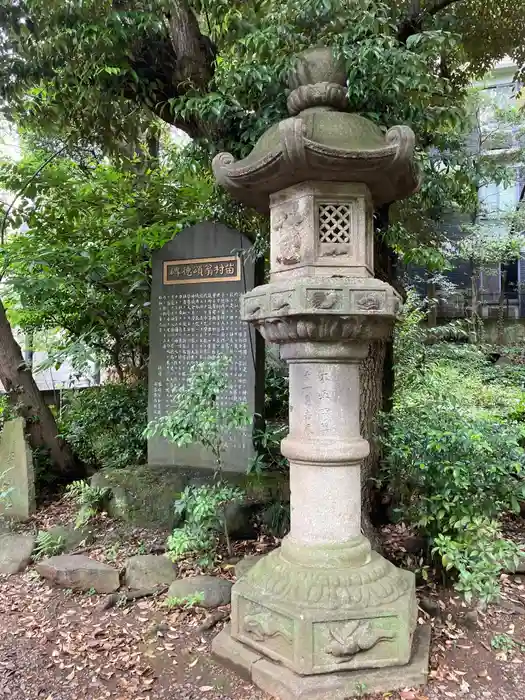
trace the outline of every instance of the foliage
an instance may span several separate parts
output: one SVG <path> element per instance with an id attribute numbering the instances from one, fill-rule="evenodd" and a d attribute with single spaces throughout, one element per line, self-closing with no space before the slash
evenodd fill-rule
<path id="1" fill-rule="evenodd" d="M 288 416 L 289 390 L 289 383 L 286 368 L 276 360 L 271 351 L 267 351 L 266 355 L 265 370 L 265 419 L 272 421 L 280 421 L 287 422 Z"/>
<path id="2" fill-rule="evenodd" d="M 342 3 L 337 0 L 261 0 L 252 4 L 212 0 L 144 0 L 130 7 L 96 0 L 49 3 L 45 0 L 32 0 L 30 6 L 1 0 L 0 79 L 6 112 L 26 128 L 67 144 L 94 144 L 120 158 L 150 153 L 149 144 L 162 133 L 158 118 L 186 130 L 208 155 L 222 149 L 243 156 L 270 124 L 286 116 L 286 77 L 297 52 L 316 44 L 331 45 L 347 64 L 349 106 L 385 127 L 404 122 L 415 129 L 419 146 L 418 158 L 426 177 L 419 192 L 393 211 L 393 226 L 384 233 L 389 243 L 409 262 L 420 261 L 435 269 L 444 265 L 443 236 L 439 224 L 446 209 L 472 210 L 481 181 L 498 181 L 505 176 L 497 163 L 473 157 L 464 147 L 464 136 L 472 131 L 472 108 L 468 85 L 505 56 L 511 56 L 521 68 L 525 63 L 525 28 L 519 3 L 507 0 L 496 5 L 480 0 L 421 0 L 409 3 L 402 0 L 364 0 Z"/>
<path id="3" fill-rule="evenodd" d="M 214 564 L 217 544 L 217 533 L 223 531 L 229 550 L 230 545 L 225 513 L 227 504 L 242 502 L 244 495 L 243 490 L 221 482 L 212 485 L 194 486 L 189 486 L 185 488 L 175 506 L 176 515 L 184 519 L 183 526 L 174 529 L 167 541 L 168 554 L 174 562 L 191 555 L 197 555 L 199 566 L 207 569 Z"/>
<path id="4" fill-rule="evenodd" d="M 271 535 L 275 537 L 282 538 L 290 531 L 290 506 L 289 502 L 275 501 L 266 508 L 263 515 L 263 521 L 267 527 Z"/>
<path id="5" fill-rule="evenodd" d="M 424 301 L 419 298 L 416 291 L 412 288 L 408 288 L 405 302 L 399 315 L 399 322 L 396 328 L 394 343 L 396 378 L 396 389 L 398 393 L 412 385 L 420 382 L 436 355 L 442 357 L 447 351 L 452 352 L 458 349 L 453 346 L 445 346 L 443 341 L 465 341 L 469 339 L 468 327 L 461 321 L 454 321 L 437 327 L 428 327 L 424 324 L 427 314 Z M 478 365 L 482 360 L 481 356 L 475 348 L 467 346 L 466 352 Z M 459 351 L 465 353 L 464 346 Z"/>
<path id="6" fill-rule="evenodd" d="M 147 423 L 147 388 L 144 383 L 129 384 L 125 383 L 109 383 L 101 386 L 77 391 L 71 390 L 62 393 L 62 405 L 59 420 L 61 435 L 71 446 L 79 459 L 93 470 L 105 467 L 122 468 L 145 463 L 147 451 L 147 443 L 144 437 L 144 429 Z"/>
<path id="7" fill-rule="evenodd" d="M 492 649 L 509 653 L 517 649 L 523 651 L 525 648 L 525 644 L 512 638 L 509 634 L 505 633 L 495 634 L 491 641 L 491 645 Z"/>
<path id="8" fill-rule="evenodd" d="M 439 534 L 434 541 L 434 551 L 438 553 L 446 570 L 454 569 L 459 577 L 454 587 L 470 602 L 474 599 L 486 604 L 497 599 L 500 593 L 499 576 L 504 570 L 516 570 L 521 556 L 525 556 L 518 544 L 504 538 L 497 522 L 481 516 L 476 517 L 470 516 L 462 527 L 458 528 L 452 535 Z"/>
<path id="9" fill-rule="evenodd" d="M 288 425 L 279 425 L 267 423 L 263 429 L 256 429 L 253 436 L 254 440 L 255 452 L 254 456 L 250 460 L 247 470 L 249 474 L 259 475 L 266 471 L 287 471 L 288 467 L 288 460 L 281 454 L 280 447 L 281 441 L 286 435 L 288 431 Z"/>
<path id="10" fill-rule="evenodd" d="M 61 554 L 64 550 L 65 546 L 64 538 L 61 535 L 46 531 L 39 531 L 35 540 L 35 545 L 32 556 L 33 560 L 37 561 L 42 558 L 54 556 Z"/>
<path id="11" fill-rule="evenodd" d="M 412 296 L 409 302 L 396 336 L 396 385 L 393 410 L 385 420 L 383 477 L 395 502 L 397 514 L 430 540 L 433 551 L 441 555 L 445 568 L 454 570 L 457 577 L 456 587 L 467 597 L 486 601 L 494 598 L 498 591 L 497 573 L 502 571 L 517 554 L 517 548 L 505 539 L 497 539 L 500 518 L 507 512 L 519 512 L 519 503 L 525 499 L 523 426 L 514 419 L 522 397 L 522 386 L 487 381 L 487 372 L 495 372 L 480 350 L 469 345 L 458 346 L 449 342 L 439 342 L 428 345 L 428 331 L 421 325 L 424 315 Z"/>
<path id="12" fill-rule="evenodd" d="M 130 8 L 97 0 L 49 3 L 44 0 L 32 0 L 29 7 L 2 0 L 2 40 L 0 46 L 3 92 L 11 113 L 48 133 L 65 133 L 78 142 L 99 139 L 107 147 L 127 139 L 143 144 L 152 128 L 152 112 L 195 133 L 204 132 L 216 140 L 228 140 L 242 148 L 284 112 L 285 70 L 295 53 L 313 44 L 336 45 L 347 59 L 351 107 L 389 123 L 419 121 L 428 135 L 451 118 L 450 107 L 472 75 L 485 70 L 495 61 L 508 54 L 523 65 L 525 32 L 519 6 L 508 0 L 491 10 L 482 0 L 407 3 L 396 0 L 361 0 L 355 3 L 341 3 L 334 0 L 266 0 L 248 5 L 237 2 L 200 0 L 186 4 L 161 0 L 148 0 Z M 187 28 L 201 49 L 194 57 L 183 54 Z M 187 7 L 203 20 L 200 25 L 186 18 Z"/>
<path id="13" fill-rule="evenodd" d="M 105 503 L 111 493 L 109 488 L 92 487 L 87 481 L 78 480 L 68 485 L 66 489 L 66 497 L 72 500 L 80 507 L 75 522 L 75 528 L 79 528 L 87 524 L 90 519 L 94 517 L 103 510 Z"/>
<path id="14" fill-rule="evenodd" d="M 179 390 L 173 399 L 173 407 L 170 413 L 149 424 L 145 432 L 148 437 L 161 436 L 181 447 L 196 443 L 211 451 L 215 460 L 217 473 L 221 471 L 223 466 L 223 454 L 232 431 L 244 428 L 252 422 L 247 405 L 242 403 L 225 406 L 221 403 L 221 397 L 231 381 L 228 375 L 228 370 L 231 364 L 230 358 L 220 355 L 214 359 L 198 363 L 191 368 L 186 386 Z"/>
<path id="15" fill-rule="evenodd" d="M 0 520 L 12 506 L 11 497 L 12 492 L 13 494 L 14 488 L 9 486 L 6 480 L 7 471 L 2 471 L 0 474 Z"/>
<path id="16" fill-rule="evenodd" d="M 207 218 L 220 206 L 213 196 L 214 187 L 209 174 L 171 150 L 163 163 L 143 172 L 132 167 L 125 168 L 88 158 L 82 163 L 66 157 L 57 158 L 31 179 L 49 153 L 36 151 L 17 162 L 0 162 L 0 183 L 3 189 L 23 193 L 11 210 L 8 223 L 14 234 L 0 244 L 0 257 L 6 285 L 3 295 L 18 326 L 26 330 L 62 330 L 56 338 L 55 353 L 59 362 L 64 356 L 75 359 L 79 356 L 79 346 L 85 348 L 86 359 L 99 359 L 105 365 L 112 366 L 121 380 L 127 375 L 144 375 L 148 355 L 148 332 L 151 277 L 151 251 L 161 246 L 186 225 Z"/>
<path id="17" fill-rule="evenodd" d="M 164 601 L 163 605 L 170 609 L 177 608 L 183 608 L 184 610 L 188 610 L 194 607 L 196 607 L 202 604 L 204 600 L 204 594 L 199 592 L 189 595 L 182 597 L 169 597 Z"/>
<path id="18" fill-rule="evenodd" d="M 11 419 L 15 417 L 11 404 L 6 394 L 0 394 L 0 432 L 4 423 Z"/>

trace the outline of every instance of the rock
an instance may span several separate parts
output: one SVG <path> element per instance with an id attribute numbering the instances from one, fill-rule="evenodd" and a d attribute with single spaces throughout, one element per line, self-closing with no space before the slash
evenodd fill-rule
<path id="1" fill-rule="evenodd" d="M 173 505 L 186 484 L 187 478 L 185 474 L 172 467 L 142 465 L 125 469 L 104 469 L 93 475 L 90 482 L 92 486 L 102 488 L 106 487 L 111 489 L 111 495 L 107 505 L 107 510 L 110 516 L 133 524 L 142 527 L 166 527 L 170 529 L 176 525 L 176 517 Z"/>
<path id="2" fill-rule="evenodd" d="M 171 584 L 177 577 L 177 568 L 167 557 L 160 555 L 149 554 L 147 555 L 137 555 L 129 558 L 126 563 L 125 585 L 132 589 L 144 589 L 153 588 L 163 584 Z"/>
<path id="3" fill-rule="evenodd" d="M 58 555 L 38 562 L 36 569 L 40 575 L 56 585 L 61 587 L 84 591 L 93 589 L 98 593 L 110 593 L 118 590 L 120 584 L 118 571 L 112 567 L 83 555 Z"/>
<path id="4" fill-rule="evenodd" d="M 4 574 L 8 575 L 17 573 L 25 569 L 30 561 L 35 542 L 35 538 L 31 535 L 10 533 L 0 534 L 0 574 Z"/>
<path id="5" fill-rule="evenodd" d="M 93 536 L 90 530 L 81 528 L 76 530 L 73 526 L 64 526 L 58 525 L 50 528 L 47 532 L 54 537 L 59 537 L 62 539 L 63 547 L 63 552 L 67 553 L 78 548 L 82 545 L 89 545 L 93 540 Z"/>
<path id="6" fill-rule="evenodd" d="M 247 555 L 236 564 L 235 569 L 235 574 L 237 579 L 238 579 L 245 575 L 258 561 L 262 559 L 266 555 Z"/>
<path id="7" fill-rule="evenodd" d="M 463 618 L 465 626 L 470 629 L 478 629 L 478 612 L 475 610 L 469 610 L 464 614 Z"/>
<path id="8" fill-rule="evenodd" d="M 175 469 L 170 465 L 140 465 L 122 469 L 102 469 L 92 476 L 90 482 L 93 487 L 109 487 L 112 493 L 105 507 L 111 517 L 118 518 L 141 527 L 165 527 L 170 529 L 180 526 L 181 520 L 176 514 L 173 506 L 186 486 L 213 483 L 212 474 L 203 475 L 202 470 L 179 467 Z M 225 471 L 223 475 L 226 481 L 245 489 L 250 504 L 256 502 L 260 504 L 289 498 L 289 485 L 287 476 L 283 473 L 264 475 L 255 481 L 244 474 Z M 253 533 L 253 520 L 250 520 L 248 534 Z M 231 526 L 234 532 L 237 526 L 232 521 Z"/>
<path id="9" fill-rule="evenodd" d="M 225 510 L 225 515 L 228 532 L 230 539 L 235 540 L 257 539 L 258 534 L 255 525 L 254 520 L 257 513 L 261 507 L 259 504 L 247 503 L 229 503 Z"/>
<path id="10" fill-rule="evenodd" d="M 199 575 L 182 579 L 178 579 L 171 584 L 167 594 L 169 598 L 173 598 L 182 599 L 199 594 L 203 594 L 203 601 L 198 603 L 200 607 L 209 608 L 214 608 L 223 605 L 229 604 L 231 600 L 231 594 L 232 582 L 226 579 L 203 575 Z"/>
<path id="11" fill-rule="evenodd" d="M 429 597 L 424 596 L 420 598 L 419 603 L 420 608 L 426 612 L 432 617 L 436 617 L 440 615 L 440 607 L 438 602 Z"/>

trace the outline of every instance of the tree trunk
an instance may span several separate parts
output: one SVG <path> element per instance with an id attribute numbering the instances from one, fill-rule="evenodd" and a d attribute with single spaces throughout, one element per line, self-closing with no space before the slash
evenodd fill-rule
<path id="1" fill-rule="evenodd" d="M 505 301 L 505 289 L 507 278 L 507 269 L 505 266 L 501 266 L 501 271 L 500 292 L 498 300 L 497 336 L 497 345 L 501 347 L 504 345 L 505 329 L 505 311 L 504 307 Z"/>
<path id="2" fill-rule="evenodd" d="M 389 346 L 392 344 L 385 340 L 379 340 L 370 344 L 368 355 L 361 365 L 360 372 L 360 411 L 361 433 L 370 442 L 370 454 L 363 462 L 361 467 L 362 501 L 362 531 L 371 542 L 373 549 L 381 550 L 381 543 L 373 524 L 374 514 L 378 505 L 377 491 L 374 487 L 374 480 L 377 476 L 379 467 L 381 450 L 378 438 L 378 428 L 377 415 L 383 408 L 384 397 L 389 393 L 384 390 L 385 377 L 389 374 Z"/>
<path id="3" fill-rule="evenodd" d="M 380 495 L 374 481 L 378 476 L 380 466 L 381 450 L 378 435 L 378 413 L 391 411 L 394 385 L 393 343 L 391 338 L 379 341 L 375 341 L 370 344 L 368 355 L 361 365 L 360 374 L 360 418 L 362 435 L 370 442 L 370 453 L 362 465 L 362 530 L 371 542 L 374 549 L 378 550 L 382 548 L 380 538 L 375 528 L 379 521 Z M 388 226 L 389 217 L 388 205 L 376 212 L 375 221 L 376 234 L 374 244 L 375 276 L 392 285 L 400 294 L 404 293 L 397 281 L 395 254 L 385 243 L 381 234 Z"/>
<path id="4" fill-rule="evenodd" d="M 75 469 L 75 462 L 70 447 L 57 437 L 58 429 L 53 415 L 44 400 L 35 382 L 31 371 L 24 361 L 20 347 L 14 338 L 11 327 L 5 313 L 5 309 L 0 299 L 0 380 L 9 398 L 11 404 L 26 420 L 26 427 L 32 449 L 41 449 L 45 450 L 59 473 L 64 476 L 73 476 Z"/>

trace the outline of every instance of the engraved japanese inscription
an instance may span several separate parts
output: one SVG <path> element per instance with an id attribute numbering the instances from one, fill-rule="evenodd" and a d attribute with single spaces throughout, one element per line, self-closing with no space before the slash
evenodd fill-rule
<path id="1" fill-rule="evenodd" d="M 219 224 L 205 223 L 180 232 L 175 238 L 154 254 L 150 334 L 149 395 L 149 419 L 154 420 L 169 413 L 179 391 L 187 382 L 193 365 L 223 354 L 230 358 L 227 389 L 217 399 L 222 406 L 247 402 L 250 411 L 257 414 L 255 385 L 256 365 L 261 360 L 254 332 L 240 319 L 240 298 L 243 291 L 254 287 L 254 265 L 243 259 L 241 252 L 249 247 L 249 241 L 241 234 Z M 179 448 L 160 438 L 152 438 L 148 445 L 148 460 L 151 465 L 179 465 L 184 467 L 214 469 L 213 454 L 196 445 Z M 232 432 L 224 458 L 225 468 L 237 471 L 245 470 L 253 449 L 251 428 Z"/>
<path id="2" fill-rule="evenodd" d="M 230 282 L 239 281 L 241 278 L 240 260 L 238 256 L 227 256 L 219 258 L 203 258 L 168 261 L 164 261 L 163 276 L 164 285 L 183 284 L 188 284 L 206 282 Z"/>

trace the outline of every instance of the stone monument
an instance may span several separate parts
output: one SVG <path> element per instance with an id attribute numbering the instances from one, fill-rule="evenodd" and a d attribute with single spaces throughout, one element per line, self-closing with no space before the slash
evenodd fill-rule
<path id="1" fill-rule="evenodd" d="M 226 403 L 247 402 L 252 413 L 261 413 L 264 397 L 264 345 L 261 338 L 239 318 L 240 295 L 263 281 L 257 277 L 260 271 L 252 258 L 246 255 L 252 243 L 246 236 L 219 223 L 204 222 L 185 229 L 153 255 L 150 337 L 149 392 L 149 421 L 169 413 L 177 391 L 183 387 L 193 365 L 222 353 L 232 358 L 229 388 L 220 399 Z M 178 466 L 211 471 L 216 467 L 213 455 L 197 445 L 180 448 L 164 439 L 156 437 L 148 441 L 148 463 L 152 466 Z M 251 428 L 233 436 L 224 455 L 225 471 L 244 472 L 253 453 Z"/>
<path id="2" fill-rule="evenodd" d="M 19 417 L 8 421 L 4 425 L 0 434 L 0 493 L 6 494 L 4 498 L 0 498 L 0 517 L 11 518 L 17 520 L 27 520 L 36 509 L 35 492 L 35 481 L 32 454 L 25 437 L 25 420 Z"/>
<path id="3" fill-rule="evenodd" d="M 404 198 L 417 189 L 418 175 L 413 163 L 414 134 L 407 126 L 392 127 L 386 134 L 364 117 L 346 112 L 346 74 L 328 49 L 320 48 L 301 54 L 290 82 L 289 117 L 265 132 L 246 159 L 237 163 L 230 154 L 219 154 L 212 163 L 216 179 L 238 199 L 262 212 L 271 211 L 271 282 L 244 295 L 241 315 L 271 343 L 279 344 L 281 356 L 289 364 L 290 392 L 289 436 L 282 441 L 282 452 L 290 461 L 291 530 L 281 547 L 256 563 L 233 587 L 231 625 L 214 639 L 213 654 L 242 672 L 267 693 L 282 700 L 343 700 L 360 694 L 417 685 L 426 681 L 429 635 L 427 628 L 418 627 L 414 574 L 399 569 L 372 550 L 360 527 L 360 466 L 370 448 L 359 432 L 359 364 L 367 354 L 369 341 L 390 335 L 401 301 L 393 288 L 373 276 L 373 207 Z"/>

